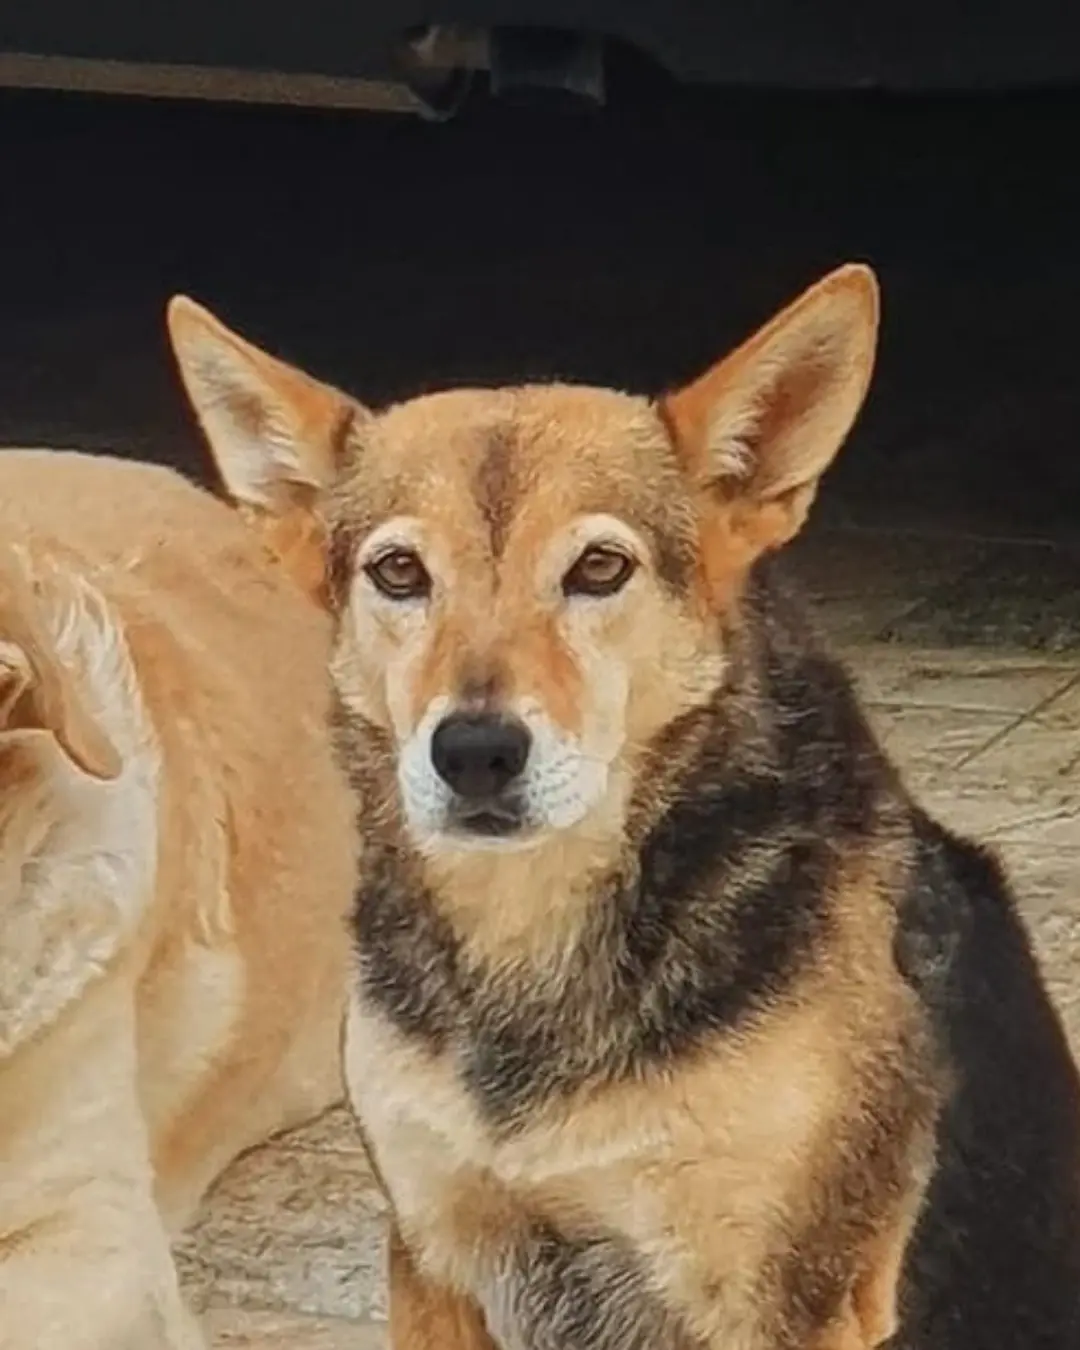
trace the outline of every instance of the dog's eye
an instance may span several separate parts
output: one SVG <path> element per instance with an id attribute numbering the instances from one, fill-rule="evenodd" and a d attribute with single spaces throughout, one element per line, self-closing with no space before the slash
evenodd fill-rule
<path id="1" fill-rule="evenodd" d="M 386 596 L 396 600 L 419 599 L 429 595 L 431 587 L 430 577 L 419 556 L 411 550 L 400 548 L 388 552 L 370 562 L 364 570 L 376 588 Z"/>
<path id="2" fill-rule="evenodd" d="M 624 586 L 634 572 L 636 565 L 634 559 L 620 549 L 608 546 L 591 546 L 584 551 L 563 578 L 562 588 L 565 595 L 602 597 L 614 594 Z"/>

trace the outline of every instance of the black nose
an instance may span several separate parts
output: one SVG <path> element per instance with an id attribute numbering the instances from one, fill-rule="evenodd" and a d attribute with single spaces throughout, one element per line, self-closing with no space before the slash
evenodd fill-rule
<path id="1" fill-rule="evenodd" d="M 440 777 L 460 796 L 473 799 L 494 797 L 508 786 L 524 769 L 530 749 L 530 734 L 522 722 L 493 715 L 452 714 L 442 721 L 434 731 L 431 746 L 432 763 Z"/>

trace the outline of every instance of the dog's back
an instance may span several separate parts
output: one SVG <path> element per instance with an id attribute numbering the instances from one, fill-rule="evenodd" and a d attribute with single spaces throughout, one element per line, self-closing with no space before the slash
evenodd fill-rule
<path id="1" fill-rule="evenodd" d="M 4 546 L 23 549 L 31 570 L 45 562 L 88 580 L 114 610 L 135 666 L 138 685 L 162 755 L 163 801 L 154 928 L 142 990 L 143 1086 L 166 1208 L 181 1222 L 208 1181 L 237 1150 L 323 1106 L 339 1092 L 336 1044 L 345 951 L 339 923 L 351 890 L 351 813 L 323 732 L 329 623 L 228 507 L 166 468 L 74 453 L 8 451 L 0 456 L 0 525 Z M 221 964 L 222 949 L 236 953 L 231 975 Z M 194 936 L 193 959 L 182 953 Z"/>
<path id="2" fill-rule="evenodd" d="M 905 888 L 898 896 L 893 948 L 894 963 L 927 1008 L 948 1089 L 937 1125 L 935 1168 L 904 1265 L 895 1350 L 1060 1350 L 1080 1343 L 1080 1081 L 1062 1025 L 1047 992 L 1004 869 L 992 852 L 954 833 L 909 801 L 910 860 Z M 764 559 L 755 572 L 757 620 L 780 686 L 795 691 L 783 716 L 800 727 L 798 743 L 836 744 L 814 719 L 832 702 L 850 720 L 841 740 L 874 775 L 893 774 L 857 702 L 849 677 L 821 646 L 797 589 L 791 587 L 785 570 Z M 810 668 L 825 674 L 818 685 L 807 675 Z"/>
<path id="3" fill-rule="evenodd" d="M 990 855 L 917 812 L 918 882 L 908 895 L 897 934 L 897 960 L 929 1005 L 956 1084 L 938 1128 L 938 1165 L 908 1257 L 899 1350 L 1044 1350 L 1080 1344 L 1080 1091 L 1065 1037 L 1044 988 L 1002 869 Z"/>
<path id="4" fill-rule="evenodd" d="M 20 633 L 34 631 L 29 676 L 52 675 L 57 698 L 27 714 L 16 691 L 0 698 L 4 945 L 0 952 L 0 1303 L 17 1347 L 148 1345 L 186 1346 L 165 1237 L 186 1223 L 211 1180 L 242 1150 L 324 1109 L 340 1096 L 339 1042 L 348 952 L 342 923 L 352 890 L 353 814 L 325 732 L 329 619 L 230 508 L 164 468 L 72 453 L 7 451 L 0 455 L 0 658 L 17 659 Z M 57 730 L 78 704 L 82 719 L 72 736 L 77 754 L 62 756 L 42 733 Z M 142 1316 L 158 1319 L 161 1337 L 139 1340 Z M 72 1289 L 69 1313 L 57 1313 L 56 1287 Z"/>

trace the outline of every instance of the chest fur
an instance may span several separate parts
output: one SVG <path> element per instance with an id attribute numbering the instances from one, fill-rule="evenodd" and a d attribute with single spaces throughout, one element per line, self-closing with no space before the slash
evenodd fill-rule
<path id="1" fill-rule="evenodd" d="M 747 1320 L 762 1262 L 779 1243 L 802 1193 L 799 1179 L 818 1148 L 839 1070 L 819 1027 L 802 1017 L 753 1046 L 736 1040 L 654 1077 L 618 1083 L 565 1098 L 508 1128 L 485 1119 L 459 1070 L 452 1047 L 436 1053 L 394 1027 L 381 1011 L 357 997 L 350 1010 L 345 1046 L 348 1089 L 403 1230 L 433 1277 L 474 1292 L 482 1305 L 489 1305 L 508 1256 L 537 1225 L 571 1238 L 613 1240 L 628 1268 L 647 1271 L 647 1282 L 706 1345 Z"/>

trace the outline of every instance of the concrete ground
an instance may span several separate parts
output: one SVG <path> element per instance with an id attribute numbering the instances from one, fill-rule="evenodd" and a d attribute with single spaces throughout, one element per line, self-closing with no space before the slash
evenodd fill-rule
<path id="1" fill-rule="evenodd" d="M 161 313 L 169 293 L 185 290 L 254 338 L 375 404 L 439 384 L 559 376 L 653 391 L 694 374 L 819 274 L 847 257 L 872 260 L 884 283 L 886 324 L 871 402 L 827 486 L 797 561 L 835 643 L 846 653 L 883 736 L 925 801 L 951 823 L 997 845 L 1008 860 L 1055 997 L 1080 1051 L 1080 454 L 1080 331 L 1080 176 L 1069 172 L 1080 127 L 1080 92 L 973 99 L 669 97 L 597 118 L 474 112 L 445 127 L 337 115 L 0 95 L 0 161 L 6 190 L 0 228 L 4 281 L 0 321 L 0 442 L 75 446 L 167 460 L 197 475 L 205 465 L 164 350 Z M 381 1207 L 346 1118 L 336 1114 L 240 1161 L 222 1181 L 180 1254 L 186 1283 L 222 1350 L 367 1350 L 381 1343 Z"/>
<path id="2" fill-rule="evenodd" d="M 1069 564 L 1068 551 L 1047 543 L 1014 543 L 950 534 L 826 528 L 813 531 L 795 549 L 795 562 L 827 630 L 855 673 L 880 734 L 925 803 L 949 823 L 997 846 L 1008 862 L 1054 996 L 1080 1053 L 1080 648 L 1066 640 L 1079 605 L 1075 594 L 1041 595 L 1038 582 Z M 209 1309 L 217 1346 L 291 1350 L 364 1350 L 381 1345 L 383 1210 L 346 1114 L 341 1111 L 240 1161 L 224 1178 L 180 1255 L 188 1285 L 200 1306 Z"/>

